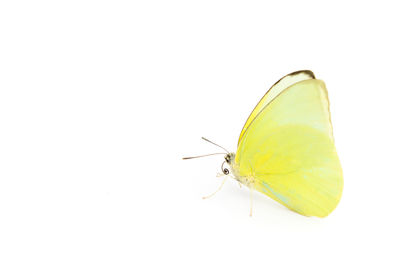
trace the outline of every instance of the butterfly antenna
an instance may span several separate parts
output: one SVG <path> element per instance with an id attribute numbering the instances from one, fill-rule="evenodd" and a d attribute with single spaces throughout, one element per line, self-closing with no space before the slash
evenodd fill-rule
<path id="1" fill-rule="evenodd" d="M 228 154 L 229 152 L 229 151 L 223 147 L 209 140 L 204 137 L 201 138 L 206 141 L 219 147 L 226 151 Z"/>
<path id="2" fill-rule="evenodd" d="M 181 158 L 184 160 L 197 158 L 209 156 L 214 155 L 223 154 L 227 154 L 225 153 L 212 153 L 210 154 L 202 155 L 198 156 L 188 157 Z"/>

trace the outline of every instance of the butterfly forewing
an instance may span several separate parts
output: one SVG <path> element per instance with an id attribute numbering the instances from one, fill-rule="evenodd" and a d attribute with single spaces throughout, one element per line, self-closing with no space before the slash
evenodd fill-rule
<path id="1" fill-rule="evenodd" d="M 301 81 L 311 79 L 315 79 L 314 73 L 306 69 L 301 71 L 297 71 L 287 75 L 282 78 L 273 85 L 261 99 L 252 112 L 248 118 L 240 134 L 238 144 L 239 144 L 242 137 L 244 133 L 247 129 L 256 116 L 260 113 L 262 109 L 266 106 L 277 96 L 285 89 L 294 84 Z"/>

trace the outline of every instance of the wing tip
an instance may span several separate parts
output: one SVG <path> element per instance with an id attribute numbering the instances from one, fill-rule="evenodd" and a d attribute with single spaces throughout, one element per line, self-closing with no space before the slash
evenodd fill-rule
<path id="1" fill-rule="evenodd" d="M 310 70 L 298 70 L 300 71 L 296 71 L 291 73 L 286 76 L 288 76 L 299 75 L 297 74 L 303 73 L 309 75 L 312 79 L 316 79 L 315 74 Z"/>

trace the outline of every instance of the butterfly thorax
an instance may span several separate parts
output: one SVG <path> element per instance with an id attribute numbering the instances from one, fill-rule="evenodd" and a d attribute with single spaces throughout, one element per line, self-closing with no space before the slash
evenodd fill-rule
<path id="1" fill-rule="evenodd" d="M 247 176 L 240 175 L 239 171 L 239 167 L 235 161 L 235 153 L 230 153 L 225 156 L 225 160 L 228 164 L 230 168 L 231 173 L 234 179 L 238 181 L 240 183 L 246 186 L 251 187 L 254 185 L 255 179 L 253 175 Z"/>

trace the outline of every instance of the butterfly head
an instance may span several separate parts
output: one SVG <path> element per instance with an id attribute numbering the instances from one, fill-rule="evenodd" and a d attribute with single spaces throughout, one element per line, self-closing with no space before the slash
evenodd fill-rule
<path id="1" fill-rule="evenodd" d="M 234 161 L 235 155 L 234 153 L 227 153 L 224 158 L 225 160 L 222 164 L 221 168 L 223 173 L 226 175 L 228 175 L 230 173 L 229 169 L 224 167 L 224 164 L 227 163 L 230 167 L 233 161 Z"/>

